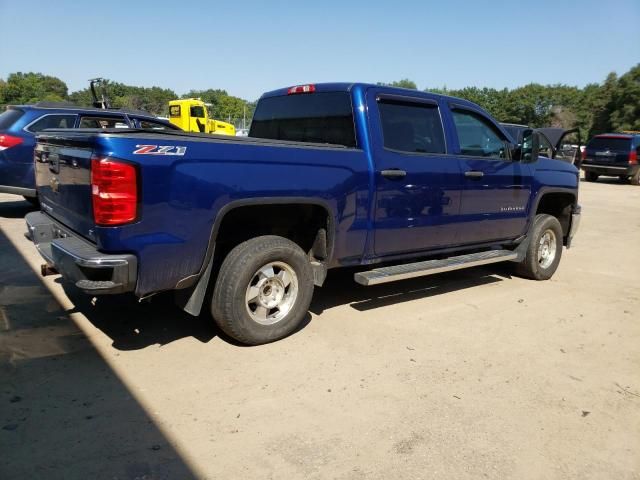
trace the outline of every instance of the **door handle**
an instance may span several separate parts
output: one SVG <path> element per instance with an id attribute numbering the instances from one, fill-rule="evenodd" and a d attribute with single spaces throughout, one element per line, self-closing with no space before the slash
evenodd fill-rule
<path id="1" fill-rule="evenodd" d="M 390 169 L 388 170 L 382 170 L 381 173 L 382 176 L 391 179 L 397 179 L 404 178 L 407 174 L 407 172 L 403 170 L 397 169 Z"/>
<path id="2" fill-rule="evenodd" d="M 467 171 L 464 173 L 465 177 L 474 178 L 482 178 L 484 175 L 485 174 L 481 171 L 476 171 L 470 170 L 472 171 Z"/>

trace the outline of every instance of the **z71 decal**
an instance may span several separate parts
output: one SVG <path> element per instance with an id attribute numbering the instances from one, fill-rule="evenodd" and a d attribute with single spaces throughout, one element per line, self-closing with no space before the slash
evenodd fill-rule
<path id="1" fill-rule="evenodd" d="M 136 145 L 136 150 L 133 151 L 133 154 L 145 155 L 168 155 L 181 156 L 185 155 L 187 148 L 186 146 L 170 146 L 148 145 Z"/>

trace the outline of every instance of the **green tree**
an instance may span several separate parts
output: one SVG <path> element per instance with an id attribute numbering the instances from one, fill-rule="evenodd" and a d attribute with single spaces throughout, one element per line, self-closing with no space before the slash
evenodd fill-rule
<path id="1" fill-rule="evenodd" d="M 612 129 L 617 131 L 628 130 L 640 130 L 640 63 L 620 77 L 614 90 L 610 104 L 610 122 Z"/>
<path id="2" fill-rule="evenodd" d="M 143 110 L 155 115 L 166 115 L 168 112 L 168 102 L 179 97 L 173 90 L 156 87 L 141 87 L 125 85 L 126 84 L 106 80 L 104 84 L 106 92 L 112 107 L 117 108 L 125 108 L 139 110 Z M 93 100 L 90 88 L 86 88 L 81 90 L 74 92 L 69 96 L 69 99 L 80 106 L 92 106 Z"/>
<path id="3" fill-rule="evenodd" d="M 415 82 L 406 78 L 396 81 L 392 81 L 391 83 L 387 83 L 379 82 L 378 85 L 382 85 L 386 86 L 402 88 L 411 89 L 417 90 L 417 86 Z"/>
<path id="4" fill-rule="evenodd" d="M 27 73 L 17 72 L 9 75 L 6 81 L 0 84 L 0 101 L 4 104 L 26 104 L 35 103 L 39 101 L 63 101 L 67 99 L 68 95 L 67 85 L 59 78 L 32 72 Z"/>

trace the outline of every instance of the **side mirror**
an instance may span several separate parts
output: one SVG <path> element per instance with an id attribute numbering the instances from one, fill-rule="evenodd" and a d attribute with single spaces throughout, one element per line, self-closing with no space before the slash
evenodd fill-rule
<path id="1" fill-rule="evenodd" d="M 538 160 L 540 148 L 540 134 L 532 129 L 528 129 L 523 132 L 523 138 L 522 143 L 518 145 L 514 151 L 514 160 L 518 160 L 524 163 L 533 163 Z"/>

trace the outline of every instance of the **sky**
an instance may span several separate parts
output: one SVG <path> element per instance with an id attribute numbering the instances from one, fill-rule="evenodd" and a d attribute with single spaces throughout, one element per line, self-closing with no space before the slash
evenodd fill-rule
<path id="1" fill-rule="evenodd" d="M 461 88 L 467 86 L 511 88 L 531 83 L 578 85 L 602 82 L 611 70 L 621 74 L 640 62 L 640 0 L 539 0 L 532 2 L 474 0 L 412 1 L 392 0 L 346 1 L 324 0 L 278 1 L 109 0 L 89 2 L 65 0 L 33 1 L 0 0 L 0 79 L 11 73 L 32 71 L 60 77 L 72 91 L 88 87 L 88 79 L 100 76 L 131 85 L 168 87 L 181 94 L 193 89 L 219 88 L 247 100 L 257 99 L 262 92 L 297 84 L 334 81 L 387 82 L 409 77 L 421 88 L 434 87 Z"/>

